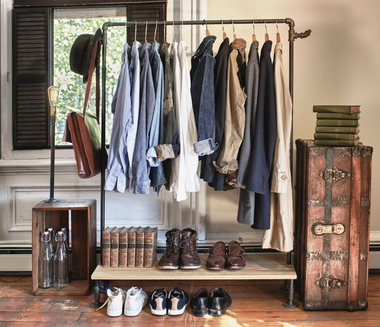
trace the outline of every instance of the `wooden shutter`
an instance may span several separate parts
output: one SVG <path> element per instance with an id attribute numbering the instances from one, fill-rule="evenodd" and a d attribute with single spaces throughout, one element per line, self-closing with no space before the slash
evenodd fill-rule
<path id="1" fill-rule="evenodd" d="M 166 3 L 159 3 L 155 4 L 151 3 L 152 4 L 127 5 L 127 21 L 162 21 L 166 20 Z M 145 27 L 139 25 L 137 29 L 137 40 L 143 44 L 145 40 Z M 155 25 L 149 25 L 147 31 L 147 41 L 152 44 L 154 40 Z M 135 39 L 135 26 L 128 28 L 127 33 L 127 38 L 128 42 L 132 47 L 132 44 Z M 163 26 L 158 26 L 157 30 L 156 39 L 162 45 L 164 41 L 164 30 Z"/>
<path id="2" fill-rule="evenodd" d="M 13 76 L 13 145 L 14 149 L 26 149 L 47 148 L 50 146 L 49 141 L 49 105 L 47 93 L 47 88 L 50 86 L 53 79 L 52 74 L 52 69 L 49 70 L 49 63 L 52 64 L 52 52 L 50 48 L 52 44 L 52 17 L 50 8 L 33 8 L 23 9 L 15 8 L 13 11 L 13 54 L 12 58 Z"/>

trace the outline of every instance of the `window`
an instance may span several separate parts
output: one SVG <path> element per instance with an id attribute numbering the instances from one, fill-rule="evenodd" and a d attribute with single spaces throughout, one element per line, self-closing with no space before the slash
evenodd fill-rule
<path id="1" fill-rule="evenodd" d="M 54 84 L 60 88 L 60 100 L 57 109 L 56 132 L 56 145 L 65 144 L 61 142 L 65 127 L 67 114 L 73 110 L 82 110 L 83 106 L 86 87 L 81 76 L 71 71 L 69 62 L 71 47 L 78 35 L 83 34 L 95 34 L 96 30 L 102 27 L 104 23 L 108 21 L 117 22 L 122 22 L 126 21 L 126 7 L 106 8 L 108 9 L 98 8 L 74 9 L 60 9 L 54 10 Z M 113 27 L 109 32 L 107 48 L 107 72 L 106 105 L 107 110 L 106 121 L 106 143 L 110 138 L 112 127 L 113 116 L 110 111 L 110 106 L 120 70 L 121 64 L 121 57 L 124 45 L 127 39 L 126 31 L 126 27 Z M 95 87 L 92 87 L 89 104 L 87 110 L 95 111 Z M 92 84 L 95 85 L 95 77 Z"/>
<path id="2" fill-rule="evenodd" d="M 80 76 L 73 73 L 66 67 L 64 56 L 69 56 L 69 49 L 77 35 L 84 33 L 93 33 L 107 20 L 152 21 L 166 19 L 166 2 L 150 1 L 146 0 L 139 4 L 134 1 L 114 1 L 117 5 L 109 6 L 103 5 L 101 0 L 86 1 L 87 6 L 83 6 L 81 1 L 77 0 L 56 1 L 48 0 L 14 0 L 12 27 L 13 39 L 12 43 L 13 75 L 12 81 L 13 121 L 13 149 L 37 149 L 50 148 L 49 135 L 50 121 L 47 89 L 50 85 L 57 84 L 61 87 L 60 103 L 58 104 L 57 139 L 61 139 L 63 122 L 61 120 L 69 108 L 82 109 L 81 99 L 85 92 L 84 85 L 80 83 Z M 134 35 L 134 28 L 113 27 L 109 31 L 109 38 L 107 56 L 107 103 L 111 102 L 116 81 L 114 76 L 118 76 L 121 61 L 120 57 L 125 40 L 131 41 L 130 35 Z M 148 26 L 148 41 L 153 42 L 154 26 Z M 111 131 L 112 121 L 112 115 L 108 114 L 107 131 L 109 136 Z M 157 30 L 157 40 L 163 43 L 163 27 Z M 67 35 L 57 38 L 54 45 L 55 33 L 65 33 L 65 28 L 69 28 Z M 137 29 L 137 35 L 140 40 L 144 38 L 144 33 L 143 29 Z M 90 32 L 86 26 L 95 19 L 100 22 L 93 25 Z"/>

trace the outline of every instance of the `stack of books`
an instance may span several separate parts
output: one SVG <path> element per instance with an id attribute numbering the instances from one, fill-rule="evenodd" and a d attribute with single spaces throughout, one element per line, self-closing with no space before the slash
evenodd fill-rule
<path id="1" fill-rule="evenodd" d="M 355 106 L 351 105 L 343 106 L 345 105 L 314 105 L 312 111 L 317 113 L 317 122 L 314 137 L 314 143 L 318 145 L 331 146 L 356 146 L 359 142 L 359 128 L 360 106 L 356 105 Z"/>
<path id="2" fill-rule="evenodd" d="M 157 227 L 125 227 L 108 227 L 102 231 L 102 267 L 144 267 L 148 268 L 153 266 L 156 260 L 157 254 Z"/>

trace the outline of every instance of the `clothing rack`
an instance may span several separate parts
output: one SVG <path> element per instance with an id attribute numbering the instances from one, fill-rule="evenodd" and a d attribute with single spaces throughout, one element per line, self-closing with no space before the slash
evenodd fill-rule
<path id="1" fill-rule="evenodd" d="M 106 65 L 107 43 L 107 31 L 109 27 L 116 26 L 124 26 L 128 27 L 143 26 L 145 27 L 149 25 L 161 26 L 208 25 L 262 24 L 288 24 L 289 58 L 289 89 L 292 101 L 293 102 L 294 63 L 294 41 L 298 38 L 305 38 L 309 36 L 311 32 L 310 29 L 302 33 L 296 33 L 294 29 L 295 23 L 293 19 L 289 18 L 283 19 L 257 19 L 247 20 L 201 20 L 179 21 L 141 21 L 119 22 L 107 22 L 103 24 L 103 34 L 99 41 L 103 45 L 102 52 L 102 76 L 106 76 Z M 106 119 L 106 79 L 102 78 L 102 105 L 101 110 L 102 114 L 101 125 L 101 152 L 101 217 L 100 226 L 102 231 L 105 226 L 105 192 L 104 188 L 105 184 L 105 172 L 107 165 L 106 159 L 105 138 L 105 133 L 106 127 L 105 123 Z M 293 135 L 290 140 L 293 144 Z M 292 162 L 292 152 L 290 157 Z M 291 153 L 293 148 L 291 147 Z"/>
<path id="2" fill-rule="evenodd" d="M 217 20 L 201 20 L 179 21 L 141 21 L 119 22 L 107 22 L 102 25 L 103 33 L 100 42 L 103 46 L 102 53 L 102 77 L 106 76 L 107 33 L 108 27 L 118 26 L 133 27 L 142 26 L 146 27 L 149 25 L 162 26 L 211 25 L 266 24 L 288 24 L 289 58 L 289 89 L 292 101 L 293 101 L 294 67 L 294 41 L 298 38 L 306 38 L 312 33 L 310 29 L 302 33 L 296 33 L 294 29 L 295 23 L 293 19 L 289 18 L 284 19 L 271 19 Z M 107 165 L 106 158 L 105 137 L 106 123 L 106 79 L 102 78 L 102 99 L 101 140 L 101 219 L 100 223 L 101 231 L 104 230 L 105 224 L 105 172 Z M 292 278 L 285 290 L 289 291 L 289 301 L 283 305 L 291 308 L 298 306 L 293 300 L 294 296 L 294 281 Z M 291 254 L 289 251 L 287 258 L 287 263 L 291 265 Z M 291 146 L 290 159 L 292 168 L 293 147 Z M 95 299 L 99 291 L 98 282 L 95 291 Z M 293 144 L 293 129 L 292 127 L 291 144 Z"/>

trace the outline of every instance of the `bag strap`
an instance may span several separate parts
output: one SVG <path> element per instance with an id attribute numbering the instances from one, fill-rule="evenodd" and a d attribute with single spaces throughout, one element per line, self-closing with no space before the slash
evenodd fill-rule
<path id="1" fill-rule="evenodd" d="M 96 64 L 96 115 L 98 123 L 99 123 L 99 118 L 100 90 L 100 86 L 99 65 L 99 60 L 97 60 L 98 54 L 98 45 L 99 43 L 97 42 L 94 49 L 89 68 L 88 79 L 86 90 L 84 106 L 83 111 L 83 118 L 85 118 L 85 115 L 89 98 L 93 73 L 95 66 L 95 62 Z"/>

